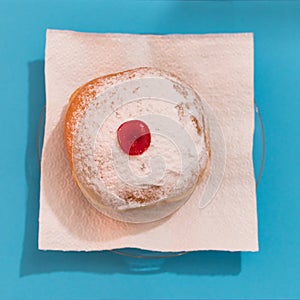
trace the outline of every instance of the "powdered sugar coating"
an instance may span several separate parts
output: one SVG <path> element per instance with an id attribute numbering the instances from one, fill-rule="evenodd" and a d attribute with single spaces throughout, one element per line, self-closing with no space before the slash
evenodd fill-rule
<path id="1" fill-rule="evenodd" d="M 71 123 L 67 124 L 72 132 L 72 153 L 73 173 L 80 188 L 91 203 L 102 212 L 114 218 L 131 222 L 147 222 L 162 218 L 177 209 L 186 201 L 207 168 L 210 154 L 207 126 L 200 100 L 194 91 L 174 76 L 150 68 L 143 68 L 100 79 L 87 88 L 87 96 L 82 100 L 86 109 L 77 111 L 73 114 Z M 150 129 L 152 140 L 149 149 L 141 155 L 135 156 L 129 156 L 120 149 L 116 139 L 117 128 L 124 122 L 132 119 L 139 119 L 146 123 Z"/>

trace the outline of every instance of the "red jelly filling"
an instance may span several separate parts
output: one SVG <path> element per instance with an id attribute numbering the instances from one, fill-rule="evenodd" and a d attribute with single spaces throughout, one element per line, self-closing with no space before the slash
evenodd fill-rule
<path id="1" fill-rule="evenodd" d="M 117 134 L 118 142 L 121 148 L 126 154 L 131 155 L 140 155 L 146 151 L 150 145 L 151 141 L 151 136 L 150 131 L 147 125 L 143 122 L 139 120 L 131 120 L 126 122 L 125 122 L 118 127 Z"/>

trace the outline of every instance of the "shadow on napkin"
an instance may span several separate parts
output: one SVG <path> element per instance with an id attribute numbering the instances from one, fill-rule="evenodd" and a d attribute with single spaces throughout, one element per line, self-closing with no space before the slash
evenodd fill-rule
<path id="1" fill-rule="evenodd" d="M 139 260 L 122 257 L 108 251 L 96 252 L 73 252 L 51 251 L 38 251 L 38 227 L 40 176 L 37 137 L 39 129 L 39 122 L 45 103 L 44 64 L 43 60 L 37 60 L 29 63 L 28 68 L 29 74 L 28 119 L 29 125 L 27 141 L 26 160 L 27 197 L 25 230 L 21 263 L 20 270 L 20 276 L 27 276 L 32 274 L 65 271 L 76 271 L 109 274 L 118 273 L 129 274 L 139 272 L 143 274 L 169 272 L 181 274 L 202 275 L 236 275 L 240 273 L 241 269 L 241 254 L 237 252 L 213 251 L 205 251 L 189 253 L 182 256 L 165 260 Z"/>

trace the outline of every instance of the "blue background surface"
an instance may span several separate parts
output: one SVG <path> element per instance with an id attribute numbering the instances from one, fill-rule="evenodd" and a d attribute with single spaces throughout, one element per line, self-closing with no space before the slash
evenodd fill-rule
<path id="1" fill-rule="evenodd" d="M 78 1 L 73 0 L 31 1 L 16 1 L 0 0 L 0 126 L 1 130 L 0 165 L 1 182 L 0 221 L 1 234 L 0 251 L 0 299 L 52 299 L 205 298 L 300 298 L 299 272 L 300 268 L 300 187 L 299 183 L 300 149 L 299 131 L 300 127 L 299 113 L 300 109 L 300 1 L 246 1 L 242 2 L 224 1 L 205 2 L 155 1 Z M 267 147 L 264 175 L 258 191 L 258 205 L 260 253 L 201 252 L 193 253 L 166 261 L 159 271 L 134 272 L 134 261 L 109 253 L 77 253 L 43 252 L 37 250 L 39 171 L 36 155 L 36 137 L 40 113 L 44 105 L 43 61 L 46 28 L 95 32 L 154 33 L 186 33 L 255 32 L 255 96 L 264 119 Z"/>

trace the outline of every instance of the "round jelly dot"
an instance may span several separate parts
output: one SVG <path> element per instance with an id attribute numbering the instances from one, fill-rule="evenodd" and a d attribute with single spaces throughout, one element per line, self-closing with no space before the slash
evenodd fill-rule
<path id="1" fill-rule="evenodd" d="M 146 151 L 150 145 L 151 141 L 151 136 L 150 131 L 147 125 L 143 122 L 139 120 L 131 120 L 127 121 L 120 125 L 117 131 L 117 136 L 120 147 L 126 154 L 131 155 L 140 155 Z"/>

